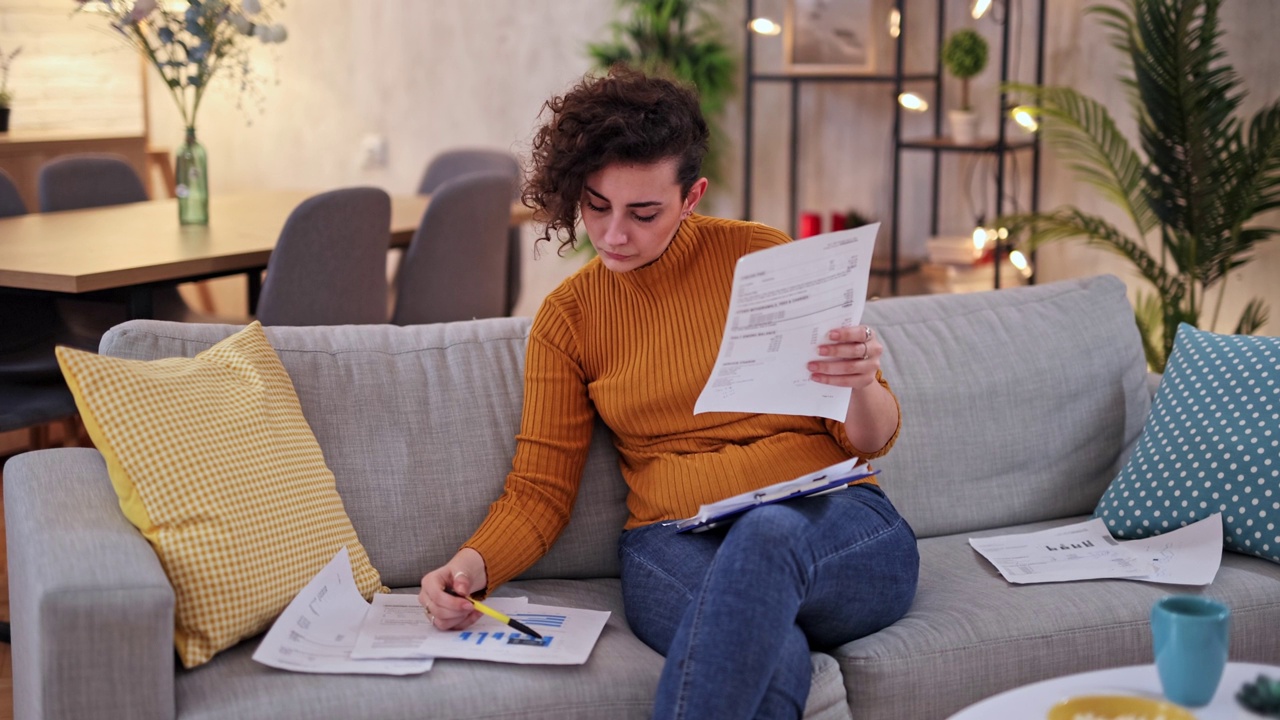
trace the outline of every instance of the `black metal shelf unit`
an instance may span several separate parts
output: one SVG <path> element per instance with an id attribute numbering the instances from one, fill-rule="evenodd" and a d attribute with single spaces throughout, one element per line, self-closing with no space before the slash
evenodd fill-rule
<path id="1" fill-rule="evenodd" d="M 1004 210 L 1006 175 L 1006 157 L 1012 152 L 1029 151 L 1032 157 L 1030 210 L 1038 210 L 1041 146 L 1038 134 L 1024 140 L 1010 140 L 1007 133 L 1008 96 L 1002 89 L 999 94 L 1000 119 L 996 138 L 980 139 L 972 144 L 957 144 L 942 135 L 942 110 L 944 106 L 943 68 L 939 51 L 935 53 L 935 66 L 930 73 L 905 73 L 905 51 L 907 40 L 907 5 L 922 5 L 926 2 L 893 1 L 899 20 L 899 34 L 895 41 L 892 72 L 877 74 L 848 74 L 757 72 L 754 63 L 754 33 L 747 27 L 744 42 L 744 62 L 745 66 L 742 212 L 744 218 L 751 219 L 752 199 L 755 84 L 760 83 L 788 83 L 790 87 L 788 108 L 790 116 L 788 170 L 788 233 L 795 235 L 798 216 L 799 94 L 801 85 L 809 83 L 877 83 L 893 85 L 893 152 L 891 161 L 892 213 L 889 225 L 890 267 L 883 273 L 889 276 L 890 294 L 897 294 L 899 276 L 911 268 L 903 268 L 900 255 L 899 219 L 902 153 L 908 151 L 932 153 L 931 210 L 931 233 L 938 234 L 941 157 L 948 153 L 992 154 L 995 158 L 995 216 L 1001 216 Z M 908 83 L 933 83 L 933 137 L 903 138 L 903 108 L 896 100 Z M 996 0 L 1004 9 L 1000 47 L 1000 87 L 1010 80 L 1011 12 L 1022 12 L 1022 7 L 1012 8 L 1013 0 Z M 1035 84 L 1043 85 L 1045 17 L 1046 0 L 1034 0 L 1038 6 L 1035 52 Z M 936 48 L 941 49 L 946 37 L 946 0 L 934 0 L 936 7 Z M 1009 249 L 998 241 L 995 256 L 995 287 L 1000 287 L 1000 257 Z M 746 20 L 755 18 L 755 0 L 746 0 Z"/>

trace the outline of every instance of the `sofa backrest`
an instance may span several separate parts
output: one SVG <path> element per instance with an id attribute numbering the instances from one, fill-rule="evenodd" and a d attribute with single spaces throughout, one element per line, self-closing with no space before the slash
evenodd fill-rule
<path id="1" fill-rule="evenodd" d="M 922 537 L 1089 513 L 1135 443 L 1150 407 L 1143 353 L 1123 283 L 1110 276 L 984 293 L 885 299 L 869 303 L 864 318 L 885 340 L 883 368 L 901 402 L 904 428 L 892 452 L 876 462 L 886 491 Z M 303 410 L 321 446 L 355 528 L 387 585 L 409 586 L 450 557 L 483 518 L 489 504 L 500 495 L 513 456 L 521 406 L 524 355 L 529 319 L 502 318 L 420 326 L 267 327 L 266 332 L 294 382 Z M 599 425 L 570 525 L 550 553 L 521 577 L 614 577 L 619 573 L 615 542 L 627 516 L 624 485 L 607 429 Z M 132 321 L 110 331 L 100 344 L 103 354 L 139 359 L 194 355 L 238 329 L 234 326 Z"/>
<path id="2" fill-rule="evenodd" d="M 1150 407 L 1145 358 L 1124 283 L 1110 275 L 993 292 L 888 299 L 869 303 L 863 320 L 881 333 L 886 349 L 881 365 L 900 401 L 904 425 L 895 447 L 878 462 L 884 489 L 921 538 L 1090 513 L 1138 439 Z"/>
<path id="3" fill-rule="evenodd" d="M 447 561 L 483 519 L 489 504 L 500 495 L 513 457 L 522 399 L 524 353 L 529 325 L 528 318 L 504 318 L 417 326 L 267 327 L 266 333 L 292 379 L 304 413 L 324 453 L 351 520 L 383 582 L 393 587 L 417 585 L 424 573 Z M 522 577 L 609 577 L 618 575 L 616 545 L 619 532 L 626 519 L 625 488 L 607 429 L 598 426 L 571 523 L 549 554 Z M 99 350 L 106 355 L 143 360 L 194 355 L 239 329 L 235 326 L 131 320 L 104 335 Z"/>

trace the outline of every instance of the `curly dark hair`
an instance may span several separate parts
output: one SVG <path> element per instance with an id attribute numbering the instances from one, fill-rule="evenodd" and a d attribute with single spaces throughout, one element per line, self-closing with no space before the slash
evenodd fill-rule
<path id="1" fill-rule="evenodd" d="M 561 238 L 559 252 L 575 247 L 579 204 L 587 176 L 614 162 L 645 164 L 678 158 L 677 178 L 683 198 L 700 176 L 702 163 L 708 149 L 709 131 L 695 90 L 674 81 L 618 66 L 602 77 L 586 77 L 563 95 L 546 101 L 542 112 L 551 117 L 535 134 L 522 201 L 546 224 L 538 241 L 549 240 L 555 235 Z"/>

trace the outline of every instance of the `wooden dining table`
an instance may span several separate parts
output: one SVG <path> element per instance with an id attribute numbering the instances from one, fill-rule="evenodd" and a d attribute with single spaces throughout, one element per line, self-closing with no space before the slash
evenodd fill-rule
<path id="1" fill-rule="evenodd" d="M 0 287 L 74 295 L 114 290 L 127 292 L 130 317 L 151 317 L 151 287 L 243 273 L 249 276 L 250 308 L 255 307 L 260 284 L 260 270 L 264 269 L 290 212 L 315 192 L 281 190 L 214 195 L 210 200 L 210 223 L 205 226 L 180 226 L 175 199 L 51 213 L 38 213 L 0 219 Z M 394 247 L 408 245 L 430 201 L 429 196 L 393 195 L 389 244 Z M 533 212 L 519 203 L 512 203 L 511 222 L 513 226 L 530 220 Z"/>

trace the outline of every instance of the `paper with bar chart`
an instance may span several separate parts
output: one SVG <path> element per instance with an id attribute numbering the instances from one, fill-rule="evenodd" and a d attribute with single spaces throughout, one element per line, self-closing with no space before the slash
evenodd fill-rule
<path id="1" fill-rule="evenodd" d="M 430 657 L 421 650 L 422 643 L 433 634 L 440 632 L 434 628 L 415 594 L 380 594 L 375 597 L 360 626 L 351 657 L 358 659 L 406 659 Z M 527 605 L 527 597 L 507 598 L 512 605 Z"/>
<path id="2" fill-rule="evenodd" d="M 435 631 L 419 646 L 423 654 L 438 658 L 456 658 L 520 664 L 545 664 L 572 665 L 585 663 L 610 616 L 611 612 L 540 605 L 509 598 L 488 598 L 484 603 L 535 630 L 544 637 L 538 639 L 523 633 L 513 631 L 503 623 L 488 617 L 483 617 L 464 631 Z"/>
<path id="3" fill-rule="evenodd" d="M 805 415 L 844 420 L 852 392 L 848 389 L 821 384 L 810 379 L 807 362 L 821 359 L 816 346 L 829 342 L 826 334 L 833 329 L 858 325 L 865 306 L 874 242 L 879 223 L 811 237 L 744 255 L 736 265 L 726 324 L 716 363 L 696 403 L 694 414 L 716 411 Z"/>

